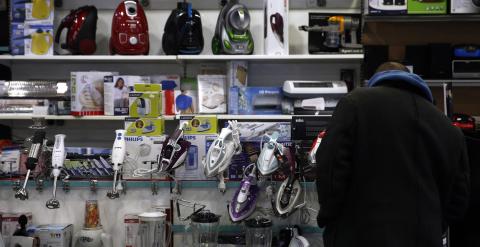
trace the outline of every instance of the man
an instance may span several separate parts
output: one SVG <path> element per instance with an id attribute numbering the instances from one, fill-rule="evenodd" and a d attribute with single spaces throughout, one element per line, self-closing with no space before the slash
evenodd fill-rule
<path id="1" fill-rule="evenodd" d="M 320 210 L 317 220 L 320 227 L 325 227 L 324 236 L 324 247 L 442 247 L 442 235 L 449 224 L 462 216 L 467 206 L 469 181 L 467 156 L 463 134 L 434 106 L 431 91 L 421 78 L 409 72 L 403 65 L 396 63 L 386 63 L 379 68 L 368 84 L 368 88 L 356 89 L 339 102 L 316 157 L 318 162 L 317 187 L 319 196 Z"/>

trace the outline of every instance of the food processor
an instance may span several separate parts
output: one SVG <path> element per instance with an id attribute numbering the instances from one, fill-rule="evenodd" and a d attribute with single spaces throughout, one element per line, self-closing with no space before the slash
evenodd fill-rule
<path id="1" fill-rule="evenodd" d="M 253 247 L 268 247 L 272 246 L 272 221 L 269 219 L 257 217 L 248 220 L 245 222 L 246 228 L 246 246 Z"/>
<path id="2" fill-rule="evenodd" d="M 162 212 L 146 212 L 139 215 L 139 227 L 138 238 L 140 242 L 138 246 L 141 247 L 166 247 L 170 245 L 171 235 L 171 231 L 172 227 L 171 223 L 166 220 L 167 215 Z"/>
<path id="3" fill-rule="evenodd" d="M 193 247 L 216 247 L 218 242 L 218 236 L 219 222 L 220 216 L 213 213 L 207 210 L 203 210 L 192 215 L 191 220 L 191 229 L 193 241 Z"/>

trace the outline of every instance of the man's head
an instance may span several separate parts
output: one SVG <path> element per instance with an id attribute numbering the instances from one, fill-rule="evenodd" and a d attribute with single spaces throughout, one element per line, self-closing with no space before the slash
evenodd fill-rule
<path id="1" fill-rule="evenodd" d="M 382 64 L 381 64 L 377 69 L 375 73 L 383 72 L 384 71 L 397 70 L 401 71 L 410 72 L 408 68 L 402 64 L 397 62 L 386 62 Z"/>

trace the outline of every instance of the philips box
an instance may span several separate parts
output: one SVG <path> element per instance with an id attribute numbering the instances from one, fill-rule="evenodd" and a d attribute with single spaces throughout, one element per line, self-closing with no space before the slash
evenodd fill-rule
<path id="1" fill-rule="evenodd" d="M 151 179 L 164 179 L 165 177 L 157 173 L 150 174 L 143 176 L 139 177 L 134 175 L 134 171 L 137 169 L 151 170 L 157 168 L 158 165 L 157 162 L 159 156 L 164 142 L 167 136 L 158 136 L 154 137 L 150 136 L 125 136 L 127 155 L 126 163 L 123 167 L 123 171 L 122 178 L 126 180 Z"/>
<path id="2" fill-rule="evenodd" d="M 264 28 L 264 39 L 264 53 L 267 55 L 289 55 L 289 23 L 288 19 L 289 7 L 289 0 L 264 0 L 264 6 L 265 4 L 264 13 Z"/>
<path id="3" fill-rule="evenodd" d="M 118 76 L 113 75 L 109 76 L 104 76 L 104 114 L 112 116 L 115 115 L 122 115 L 129 116 L 129 93 L 134 91 L 134 84 L 150 84 L 150 77 L 146 76 L 138 76 L 120 75 Z"/>
<path id="4" fill-rule="evenodd" d="M 73 224 L 66 224 L 62 225 L 40 225 L 33 228 L 34 233 L 33 236 L 39 240 L 40 246 L 57 247 L 70 247 L 72 244 L 73 228 Z"/>
<path id="5" fill-rule="evenodd" d="M 408 4 L 407 0 L 368 0 L 368 13 L 371 15 L 403 15 L 407 14 L 407 4 Z"/>
<path id="6" fill-rule="evenodd" d="M 175 172 L 175 177 L 180 180 L 215 180 L 215 177 L 207 178 L 204 173 L 204 168 L 202 162 L 206 155 L 211 144 L 217 137 L 217 135 L 184 135 L 184 139 L 190 142 L 191 144 L 190 148 L 189 148 L 185 164 L 177 169 Z"/>

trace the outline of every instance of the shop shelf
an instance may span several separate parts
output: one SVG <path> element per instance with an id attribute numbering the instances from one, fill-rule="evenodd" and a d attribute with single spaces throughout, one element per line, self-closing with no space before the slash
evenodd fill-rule
<path id="1" fill-rule="evenodd" d="M 364 22 L 423 22 L 480 22 L 480 15 L 413 15 L 391 16 L 376 16 L 368 15 L 364 17 Z"/>
<path id="2" fill-rule="evenodd" d="M 243 224 L 239 224 L 241 225 L 220 225 L 218 230 L 222 233 L 227 233 L 237 234 L 245 231 Z M 302 234 L 319 234 L 323 233 L 323 229 L 316 226 L 306 225 L 302 225 L 298 226 L 300 227 Z M 181 233 L 190 232 L 191 228 L 186 225 L 177 224 L 173 224 L 173 231 L 176 233 Z M 285 227 L 288 227 L 288 225 L 278 225 L 274 226 L 274 231 L 281 229 Z"/>
<path id="3" fill-rule="evenodd" d="M 283 56 L 263 55 L 179 55 L 177 60 L 184 61 L 222 61 L 237 60 L 258 61 L 281 62 L 302 62 L 323 61 L 330 62 L 334 61 L 357 60 L 363 60 L 364 56 L 363 54 L 302 54 L 300 55 L 287 55 Z"/>
<path id="4" fill-rule="evenodd" d="M 175 56 L 156 55 L 140 56 L 125 56 L 117 55 L 113 56 L 107 55 L 97 55 L 85 56 L 65 55 L 43 56 L 28 56 L 20 55 L 16 56 L 8 55 L 0 55 L 0 61 L 23 62 L 39 62 L 62 63 L 66 62 L 77 63 L 90 63 L 94 62 L 105 63 L 147 63 L 164 62 L 175 63 L 178 58 Z"/>

